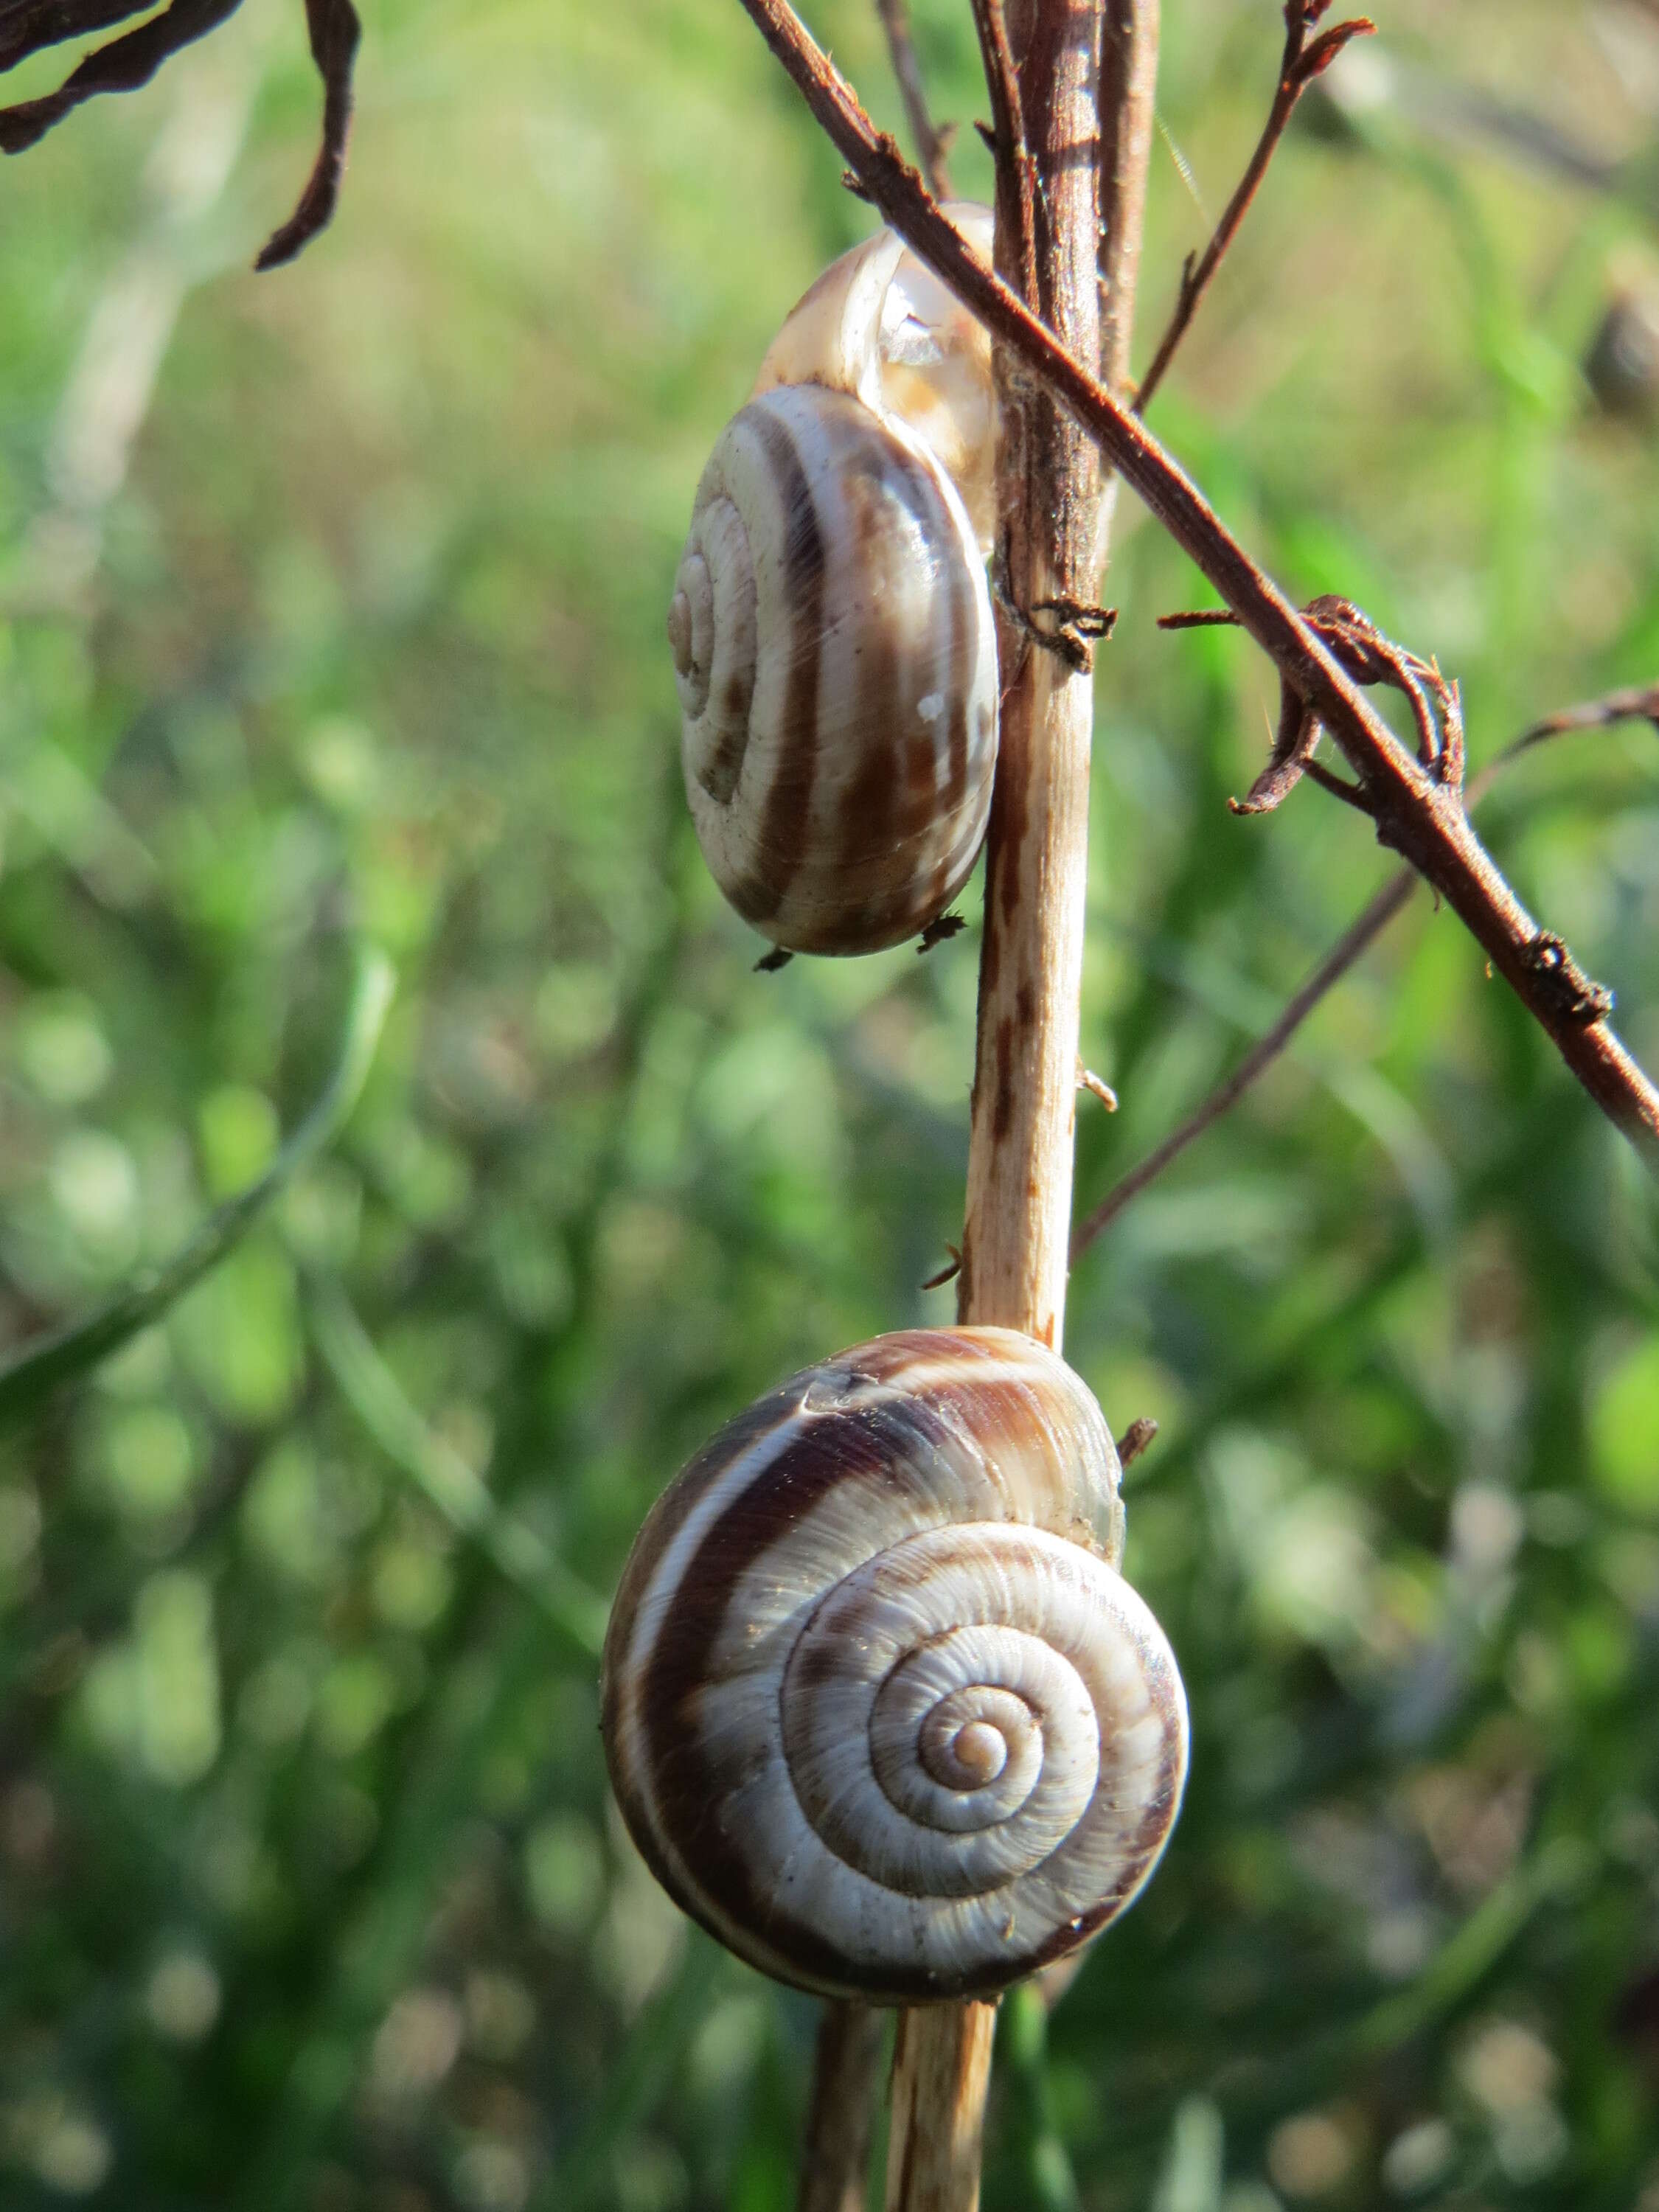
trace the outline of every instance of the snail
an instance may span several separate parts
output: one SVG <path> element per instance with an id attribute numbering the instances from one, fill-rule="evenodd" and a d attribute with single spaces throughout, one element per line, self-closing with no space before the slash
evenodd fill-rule
<path id="1" fill-rule="evenodd" d="M 832 266 L 797 306 L 768 352 L 753 397 L 722 432 L 699 483 L 666 623 L 680 700 L 685 787 L 701 847 L 723 894 L 780 951 L 843 954 L 877 951 L 927 930 L 963 887 L 985 835 L 996 747 L 998 696 L 994 634 L 981 539 L 988 532 L 993 421 L 988 342 L 890 231 L 884 231 Z M 988 214 L 970 229 L 988 252 Z"/>
<path id="2" fill-rule="evenodd" d="M 647 1863 L 678 1904 L 737 1954 L 774 1977 L 818 1992 L 895 2003 L 988 1995 L 1076 1947 L 1125 1908 L 1146 1882 L 1173 1827 L 1186 1773 L 1188 1723 L 1180 1675 L 1163 1631 L 1119 1571 L 1123 1532 L 1118 1459 L 1100 1408 L 1079 1377 L 1054 1352 L 1012 1330 L 960 1328 L 898 1332 L 860 1346 L 793 1376 L 723 1429 L 663 1493 L 634 1546 L 611 1617 L 603 1664 L 603 1727 L 612 1784 L 626 1822 Z"/>

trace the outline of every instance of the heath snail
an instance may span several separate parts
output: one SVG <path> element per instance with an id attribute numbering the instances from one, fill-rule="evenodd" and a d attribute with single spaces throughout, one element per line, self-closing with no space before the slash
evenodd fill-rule
<path id="1" fill-rule="evenodd" d="M 699 484 L 667 621 L 682 712 L 685 784 L 702 849 L 726 897 L 755 928 L 784 951 L 842 954 L 876 951 L 921 933 L 944 911 L 972 870 L 988 816 L 997 731 L 997 653 L 981 540 L 989 526 L 993 415 L 988 342 L 890 231 L 884 231 L 833 265 L 796 307 L 768 354 L 753 397 L 721 434 Z M 988 211 L 953 210 L 989 258 Z"/>
<path id="2" fill-rule="evenodd" d="M 899 2003 L 990 1993 L 1073 1948 L 1125 1908 L 1148 1878 L 1175 1822 L 1187 1766 L 1188 1717 L 1179 1673 L 1163 1631 L 1117 1571 L 1123 1534 L 1118 1460 L 1099 1406 L 1065 1362 L 1024 1335 L 994 1328 L 944 1328 L 884 1335 L 796 1375 L 726 1426 L 669 1486 L 635 1541 L 611 1615 L 604 1665 L 604 1729 L 611 1774 L 627 1826 L 675 1900 L 735 1952 L 774 1977 L 819 1991 Z"/>

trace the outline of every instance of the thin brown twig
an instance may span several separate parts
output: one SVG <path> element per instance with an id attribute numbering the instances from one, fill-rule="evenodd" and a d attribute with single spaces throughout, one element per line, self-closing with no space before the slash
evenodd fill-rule
<path id="1" fill-rule="evenodd" d="M 218 27 L 240 6 L 240 0 L 176 0 L 161 15 L 84 58 L 56 91 L 0 109 L 0 150 L 10 155 L 26 150 L 83 102 L 100 94 L 134 90 L 148 83 L 166 60 Z M 63 15 L 34 20 L 28 41 L 22 45 L 17 58 L 75 33 L 82 14 L 93 28 L 111 18 L 107 0 L 89 0 L 82 11 L 68 0 Z"/>
<path id="2" fill-rule="evenodd" d="M 1373 33 L 1376 27 L 1367 17 L 1354 18 L 1335 25 L 1309 44 L 1309 36 L 1330 4 L 1330 0 L 1285 0 L 1285 40 L 1273 100 L 1255 149 L 1201 257 L 1189 255 L 1184 264 L 1176 306 L 1135 399 L 1135 413 L 1144 414 L 1163 380 L 1223 259 L 1236 238 L 1304 92 L 1352 39 Z"/>
<path id="3" fill-rule="evenodd" d="M 0 73 L 9 70 L 27 56 L 78 36 L 89 35 L 145 11 L 149 0 L 13 0 L 13 4 L 0 9 Z"/>
<path id="4" fill-rule="evenodd" d="M 1516 738 L 1484 770 L 1469 792 L 1471 804 L 1487 789 L 1493 776 L 1512 759 L 1559 735 L 1578 731 L 1611 727 L 1624 720 L 1644 720 L 1659 732 L 1659 684 L 1618 690 L 1560 711 L 1534 724 Z"/>
<path id="5" fill-rule="evenodd" d="M 1221 522 L 1208 501 L 1159 443 L 1022 303 L 1009 286 L 981 266 L 892 143 L 875 131 L 846 82 L 817 47 L 786 0 L 742 1 L 828 135 L 892 226 L 1092 438 L 1322 721 L 1365 787 L 1381 842 L 1400 851 L 1452 907 L 1593 1100 L 1653 1164 L 1659 1164 L 1659 1092 L 1605 1022 L 1560 987 L 1554 940 L 1533 921 L 1475 836 L 1457 793 L 1441 786 L 1401 744 L 1322 641 Z"/>
<path id="6" fill-rule="evenodd" d="M 1117 119 L 1117 128 L 1099 149 L 1101 206 L 1097 262 L 1100 294 L 1099 374 L 1103 384 L 1120 395 L 1129 386 L 1131 341 L 1138 292 L 1150 158 L 1155 128 L 1156 79 L 1161 33 L 1160 0 L 1109 0 L 1101 55 L 1102 115 Z M 1108 487 L 1106 514 L 1109 522 L 1115 486 Z"/>
<path id="7" fill-rule="evenodd" d="M 935 198 L 945 199 L 954 197 L 946 164 L 955 125 L 935 127 L 928 107 L 922 77 L 912 37 L 904 0 L 875 0 L 887 40 L 891 64 L 917 149 L 921 171 Z"/>
<path id="8" fill-rule="evenodd" d="M 1419 878 L 1408 867 L 1395 873 L 1325 957 L 1271 1028 L 1225 1079 L 1176 1130 L 1107 1193 L 1079 1225 L 1071 1243 L 1072 1263 L 1183 1152 L 1229 1110 L 1280 1054 L 1319 1002 L 1354 965 L 1394 915 L 1403 909 Z M 1493 757 L 1469 785 L 1468 804 L 1477 805 L 1508 767 L 1540 744 L 1574 732 L 1609 727 L 1626 720 L 1646 720 L 1659 731 L 1659 685 L 1621 690 L 1559 712 L 1533 725 Z M 1169 627 L 1200 627 L 1198 617 L 1170 621 Z"/>
<path id="9" fill-rule="evenodd" d="M 997 224 L 1018 242 L 1013 259 L 1024 299 L 1035 306 L 1038 297 L 1036 169 L 1025 135 L 1017 73 L 1007 32 L 1003 0 L 971 0 L 993 115 L 992 149 L 996 161 Z"/>
<path id="10" fill-rule="evenodd" d="M 1408 901 L 1419 878 L 1409 868 L 1396 872 L 1314 969 L 1267 1031 L 1194 1114 L 1107 1192 L 1073 1233 L 1070 1255 L 1073 1265 L 1124 1209 L 1200 1136 L 1221 1118 L 1279 1055 L 1302 1023 Z"/>
<path id="11" fill-rule="evenodd" d="M 0 108 L 0 153 L 24 152 L 87 100 L 101 94 L 132 91 L 146 85 L 170 58 L 221 27 L 238 10 L 242 0 L 174 0 L 164 11 L 83 58 L 56 91 Z M 325 90 L 320 151 L 294 213 L 265 245 L 254 265 L 263 271 L 291 258 L 331 220 L 337 202 L 351 116 L 351 76 L 361 27 L 351 0 L 306 0 L 311 50 Z M 56 43 L 105 29 L 143 10 L 146 0 L 25 0 L 0 27 L 0 72 Z"/>
<path id="12" fill-rule="evenodd" d="M 1418 759 L 1443 784 L 1460 790 L 1463 775 L 1464 736 L 1458 687 L 1444 679 L 1437 665 L 1389 640 L 1356 605 L 1338 594 L 1324 594 L 1310 601 L 1301 610 L 1304 619 L 1356 683 L 1363 686 L 1388 685 L 1408 699 L 1418 733 Z M 1281 685 L 1281 716 L 1268 763 L 1243 800 L 1229 799 L 1230 811 L 1246 816 L 1277 811 L 1305 773 L 1363 811 L 1370 812 L 1365 793 L 1332 779 L 1313 763 L 1313 751 L 1322 727 L 1317 716 L 1287 683 Z M 1158 627 L 1169 631 L 1237 623 L 1232 611 L 1204 610 L 1161 616 Z"/>

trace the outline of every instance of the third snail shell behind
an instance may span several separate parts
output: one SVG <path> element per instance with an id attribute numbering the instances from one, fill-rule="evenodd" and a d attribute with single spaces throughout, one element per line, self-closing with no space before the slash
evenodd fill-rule
<path id="1" fill-rule="evenodd" d="M 752 399 L 723 431 L 699 485 L 667 621 L 682 709 L 684 778 L 700 844 L 724 895 L 751 926 L 784 951 L 848 954 L 878 950 L 919 933 L 942 914 L 969 874 L 988 820 L 998 702 L 994 633 L 981 550 L 989 524 L 994 418 L 988 341 L 892 232 L 883 231 L 832 265 L 797 305 L 768 352 Z M 988 259 L 990 211 L 958 202 L 951 212 Z"/>

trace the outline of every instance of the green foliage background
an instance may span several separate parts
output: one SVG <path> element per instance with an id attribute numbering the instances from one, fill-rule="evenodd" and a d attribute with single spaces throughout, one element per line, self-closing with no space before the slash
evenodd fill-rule
<path id="1" fill-rule="evenodd" d="M 593 1653 L 603 1601 L 649 1500 L 714 1426 L 787 1370 L 869 1333 L 952 1311 L 921 1290 L 960 1221 L 978 927 L 941 951 L 751 975 L 757 945 L 714 896 L 684 825 L 662 609 L 700 463 L 789 302 L 868 219 L 728 0 L 370 4 L 352 166 L 337 228 L 289 271 L 248 270 L 310 161 L 317 103 L 298 11 L 265 0 L 137 97 L 87 110 L 0 179 L 0 1320 L 14 1345 L 95 1305 L 259 1172 L 325 1081 L 360 939 L 386 948 L 402 981 L 367 1092 L 338 1145 L 184 1304 L 0 1446 L 0 2197 L 7 2205 L 374 2212 L 764 2211 L 788 2203 L 815 2010 L 689 1937 L 624 1841 L 603 1788 Z M 1118 1426 L 1152 1413 L 1164 1436 L 1131 1478 L 1127 1570 L 1174 1638 L 1194 1706 L 1193 1784 L 1166 1863 L 1049 2019 L 1026 1991 L 1004 2008 L 986 2204 L 1270 2212 L 1273 2205 L 1659 2206 L 1659 1236 L 1651 1191 L 1452 921 L 1422 896 L 1255 1095 L 1123 1218 L 1074 1277 L 1067 1349 Z M 1651 214 L 1417 126 L 1409 97 L 1347 136 L 1309 108 L 1157 411 L 1159 429 L 1297 595 L 1339 588 L 1462 678 L 1477 763 L 1537 712 L 1659 672 L 1659 454 L 1651 432 L 1597 417 L 1577 368 L 1618 268 L 1653 249 Z M 1200 1098 L 1384 874 L 1364 824 L 1310 791 L 1265 824 L 1225 813 L 1259 762 L 1273 685 L 1236 636 L 1160 637 L 1153 616 L 1203 596 L 1186 563 L 1125 505 L 1101 673 L 1085 1051 L 1124 1103 L 1080 1115 L 1079 1196 L 1091 1199 Z M 1567 742 L 1513 774 L 1482 818 L 1522 892 L 1620 994 L 1626 1034 L 1659 1063 L 1659 753 L 1645 728 Z M 1610 3 L 1379 0 L 1393 56 L 1536 108 L 1645 173 L 1656 119 Z M 1161 113 L 1212 215 L 1264 112 L 1280 30 L 1270 0 L 1166 0 Z M 1141 358 L 1205 216 L 1160 152 L 1146 263 Z M 942 113 L 980 112 L 966 9 L 917 0 L 918 40 Z M 826 0 L 814 17 L 884 121 L 898 122 L 872 10 Z M 984 190 L 984 159 L 964 128 L 958 181 Z"/>

